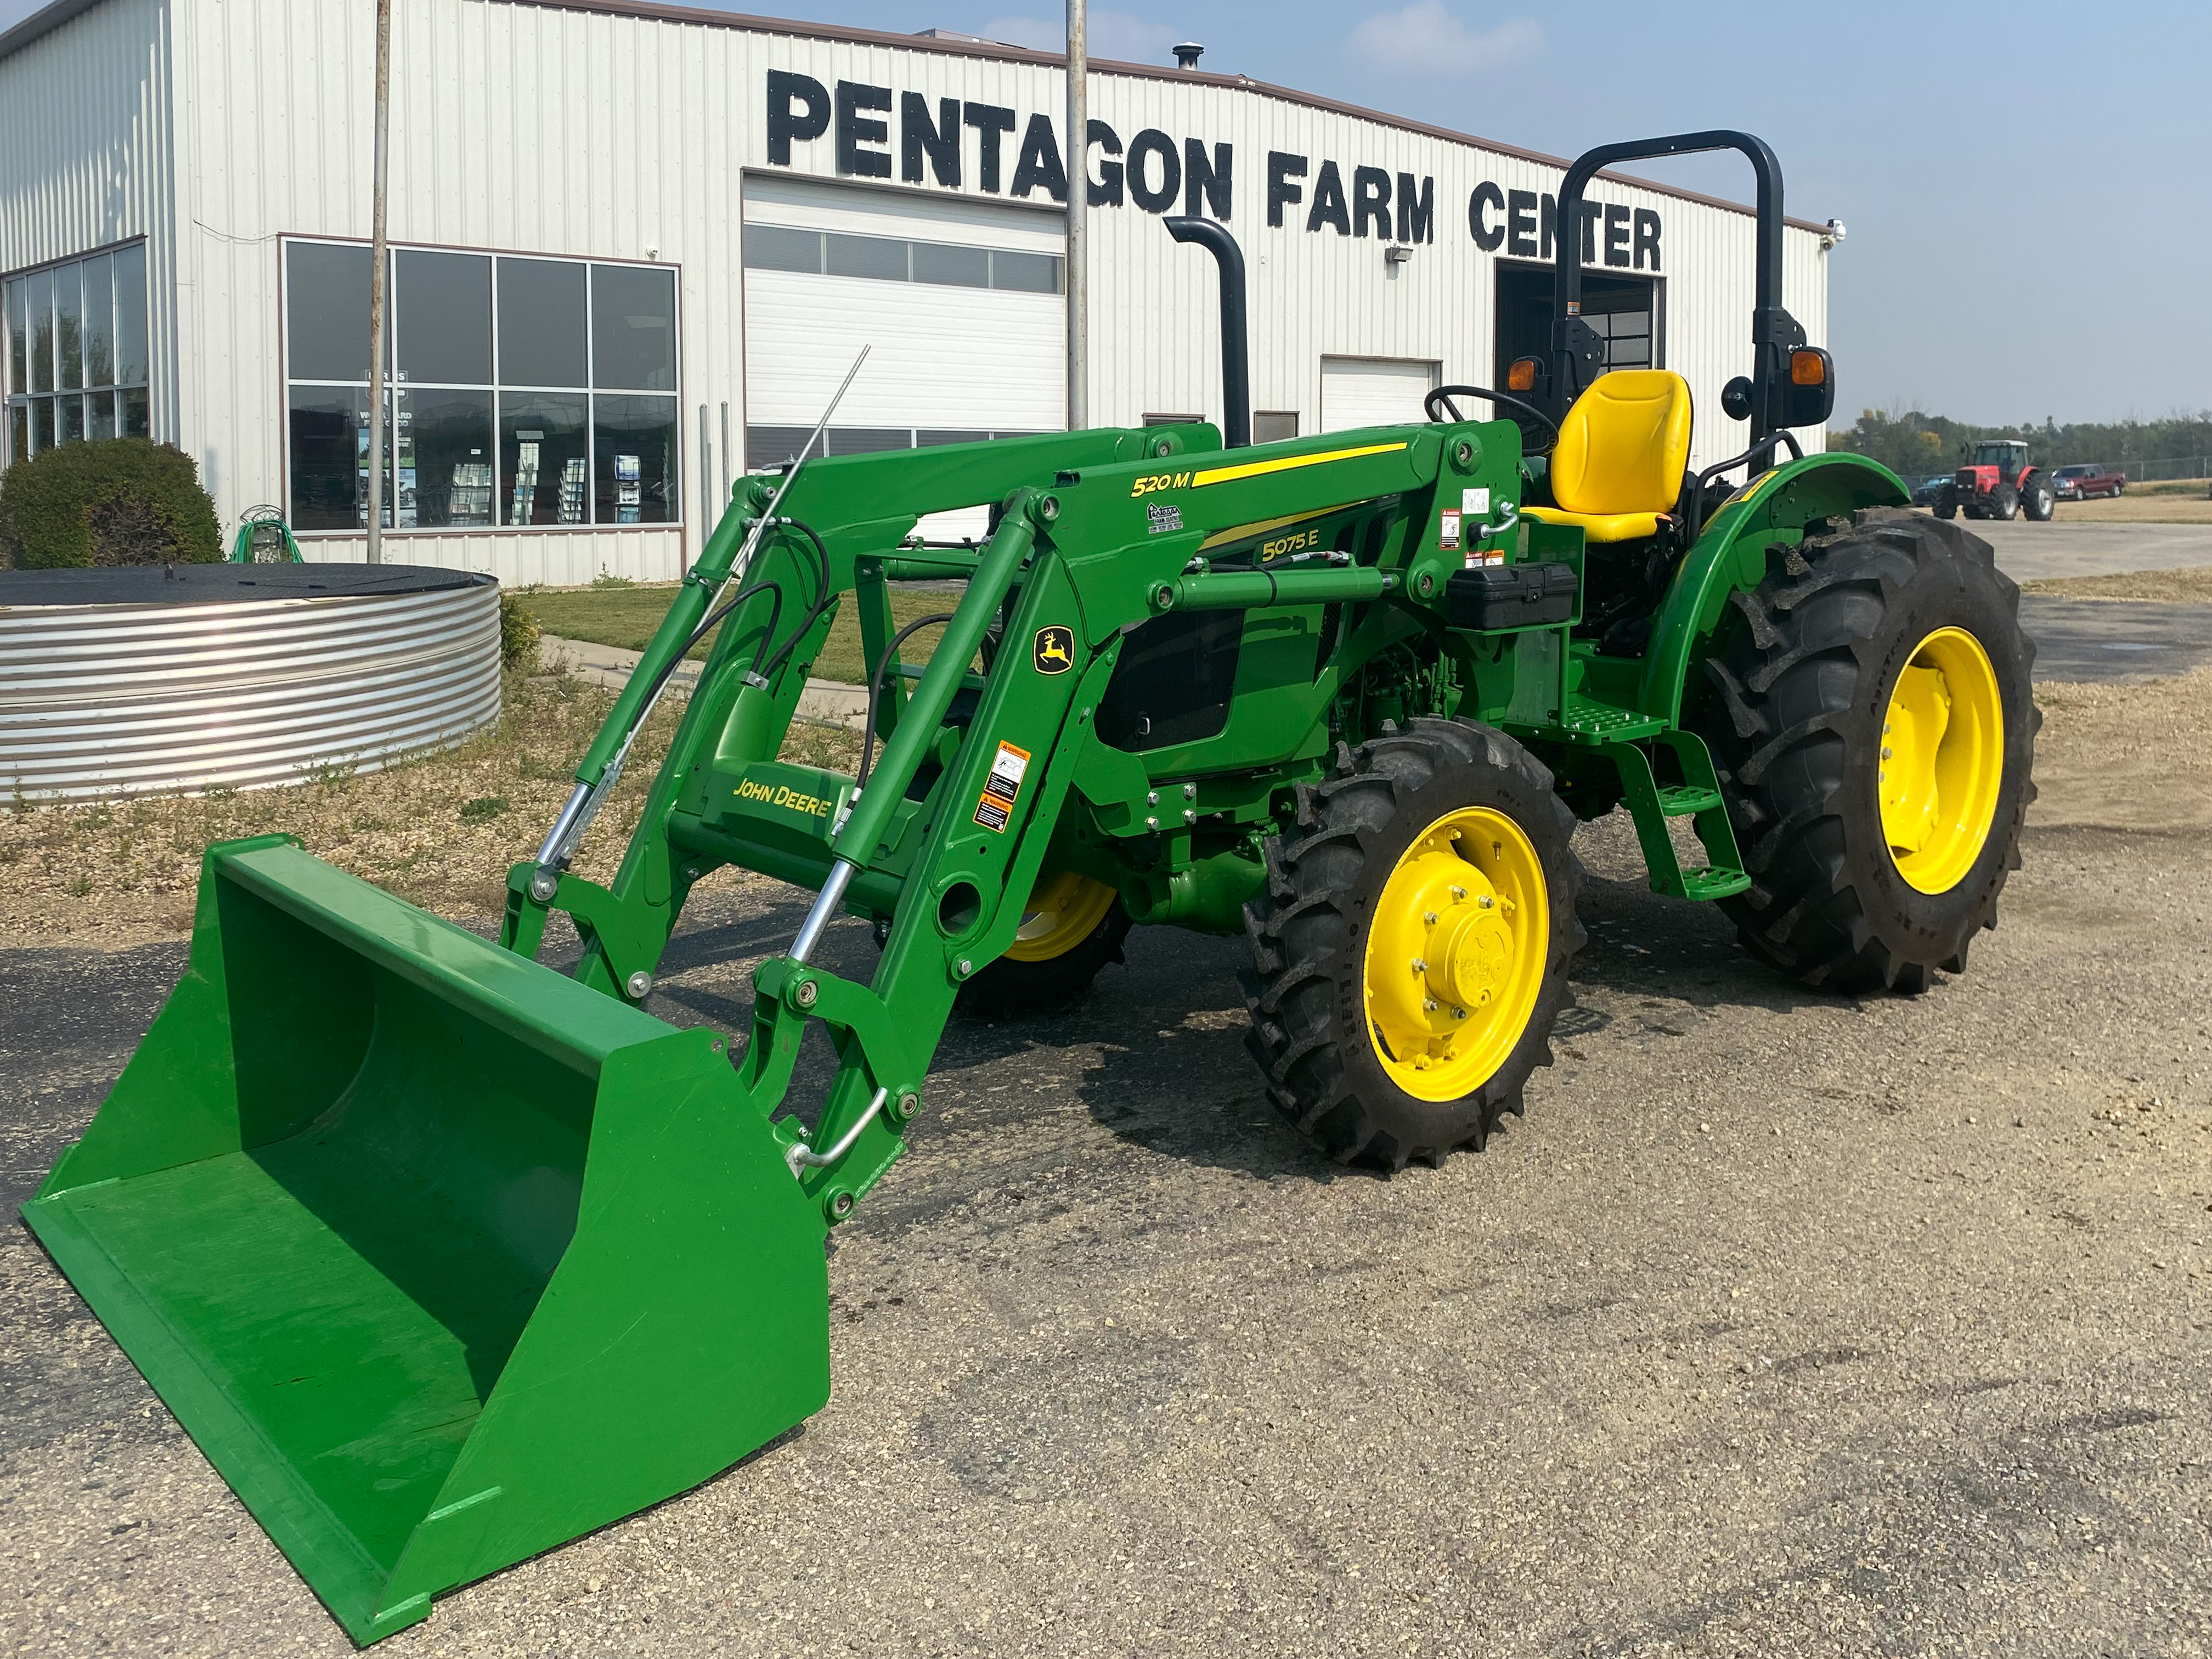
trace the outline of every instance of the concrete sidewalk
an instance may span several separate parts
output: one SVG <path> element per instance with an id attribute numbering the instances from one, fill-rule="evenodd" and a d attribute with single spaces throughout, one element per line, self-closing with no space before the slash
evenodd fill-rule
<path id="1" fill-rule="evenodd" d="M 617 689 L 627 683 L 641 653 L 590 641 L 577 641 L 547 634 L 540 636 L 544 664 Z M 811 678 L 796 710 L 799 719 L 861 730 L 865 725 L 867 696 L 866 688 Z M 679 664 L 670 679 L 672 689 L 688 696 L 698 679 L 701 664 L 688 659 Z"/>

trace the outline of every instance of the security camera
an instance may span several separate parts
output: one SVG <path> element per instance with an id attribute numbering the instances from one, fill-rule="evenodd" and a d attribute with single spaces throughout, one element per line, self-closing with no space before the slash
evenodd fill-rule
<path id="1" fill-rule="evenodd" d="M 1832 218 L 1826 222 L 1826 229 L 1821 240 L 1823 248 L 1832 247 L 1845 240 L 1847 230 L 1843 222 L 1838 219 Z"/>

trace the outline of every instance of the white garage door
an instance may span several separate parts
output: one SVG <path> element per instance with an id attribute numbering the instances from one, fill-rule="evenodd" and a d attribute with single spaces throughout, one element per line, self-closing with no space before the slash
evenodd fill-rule
<path id="1" fill-rule="evenodd" d="M 831 455 L 1063 429 L 1065 423 L 1062 240 L 1058 216 L 989 204 L 750 174 L 746 180 L 744 240 L 747 463 L 757 468 L 794 457 L 864 343 L 871 355 L 834 416 L 826 447 Z"/>
<path id="2" fill-rule="evenodd" d="M 1376 425 L 1421 422 L 1428 419 L 1423 408 L 1424 396 L 1438 383 L 1439 364 L 1423 361 L 1324 356 L 1322 361 L 1322 429 L 1334 431 Z"/>

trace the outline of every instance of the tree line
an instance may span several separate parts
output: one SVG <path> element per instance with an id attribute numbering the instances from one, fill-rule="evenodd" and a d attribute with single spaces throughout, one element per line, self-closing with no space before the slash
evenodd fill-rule
<path id="1" fill-rule="evenodd" d="M 1996 439 L 2025 440 L 2032 464 L 2047 467 L 2092 461 L 2145 477 L 2147 463 L 2212 456 L 2212 410 L 2148 421 L 2058 423 L 2048 416 L 2041 425 L 1990 426 L 1961 422 L 1917 410 L 1869 410 L 1849 429 L 1827 432 L 1827 448 L 1856 452 L 1881 462 L 1910 480 L 1954 471 L 1962 453 L 1978 441 Z M 2155 470 L 2160 477 L 2187 476 L 2169 466 Z"/>

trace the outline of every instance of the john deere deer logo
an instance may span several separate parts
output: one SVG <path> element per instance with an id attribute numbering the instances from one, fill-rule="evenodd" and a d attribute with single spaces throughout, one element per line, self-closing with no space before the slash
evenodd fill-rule
<path id="1" fill-rule="evenodd" d="M 1055 674 L 1068 671 L 1073 665 L 1073 635 L 1070 628 L 1060 625 L 1050 625 L 1039 629 L 1035 636 L 1033 653 L 1034 665 L 1039 673 Z"/>

